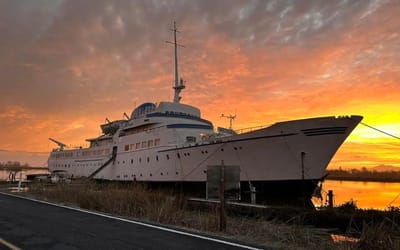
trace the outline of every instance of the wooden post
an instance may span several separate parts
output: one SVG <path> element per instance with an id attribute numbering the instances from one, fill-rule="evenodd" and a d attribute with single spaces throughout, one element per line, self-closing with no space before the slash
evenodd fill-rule
<path id="1" fill-rule="evenodd" d="M 334 197 L 333 192 L 332 190 L 328 190 L 328 208 L 333 208 L 333 195 Z"/>
<path id="2" fill-rule="evenodd" d="M 225 175 L 224 177 L 225 169 L 224 162 L 222 159 L 220 169 L 220 185 L 219 189 L 220 203 L 220 227 L 220 231 L 226 231 L 226 224 L 225 205 Z"/>

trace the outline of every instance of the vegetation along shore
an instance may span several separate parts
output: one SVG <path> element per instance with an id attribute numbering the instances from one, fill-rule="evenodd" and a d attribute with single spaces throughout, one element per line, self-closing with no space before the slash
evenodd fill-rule
<path id="1" fill-rule="evenodd" d="M 130 183 L 100 183 L 85 181 L 74 182 L 68 184 L 64 183 L 53 184 L 47 183 L 27 183 L 25 191 L 18 194 L 44 200 L 135 219 L 203 232 L 262 246 L 280 249 L 400 249 L 400 208 L 392 207 L 384 211 L 358 209 L 354 203 L 348 202 L 332 209 L 310 210 L 305 210 L 301 208 L 278 207 L 272 208 L 250 208 L 230 205 L 226 207 L 227 223 L 226 232 L 219 231 L 218 204 L 199 204 L 191 202 L 188 198 L 168 190 L 159 190 L 149 189 L 141 185 Z M 4 183 L 0 186 L 2 191 L 10 191 L 9 187 L 16 184 Z"/>
<path id="2" fill-rule="evenodd" d="M 400 171 L 394 169 L 383 171 L 373 170 L 369 170 L 365 167 L 360 169 L 340 169 L 342 168 L 337 169 L 327 170 L 327 175 L 326 179 L 332 180 L 355 181 L 362 181 L 385 182 L 400 182 Z"/>

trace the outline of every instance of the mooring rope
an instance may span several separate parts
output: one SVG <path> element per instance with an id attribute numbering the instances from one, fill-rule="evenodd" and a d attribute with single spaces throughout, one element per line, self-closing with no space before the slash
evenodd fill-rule
<path id="1" fill-rule="evenodd" d="M 379 129 L 369 125 L 362 122 L 359 123 L 376 131 L 377 131 L 386 135 L 400 140 L 400 137 L 394 135 Z"/>

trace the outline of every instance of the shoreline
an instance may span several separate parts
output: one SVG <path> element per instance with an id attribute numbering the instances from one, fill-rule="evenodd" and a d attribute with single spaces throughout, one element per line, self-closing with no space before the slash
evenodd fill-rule
<path id="1" fill-rule="evenodd" d="M 360 177 L 350 177 L 352 176 L 346 177 L 332 177 L 329 176 L 324 179 L 326 180 L 341 181 L 345 181 L 364 182 L 372 182 L 391 183 L 400 183 L 400 179 L 379 178 L 369 177 L 371 178 L 364 177 L 366 178 Z"/>

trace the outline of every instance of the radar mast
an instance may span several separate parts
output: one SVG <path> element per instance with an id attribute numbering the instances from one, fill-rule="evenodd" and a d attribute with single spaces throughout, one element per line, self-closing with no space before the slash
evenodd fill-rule
<path id="1" fill-rule="evenodd" d="M 170 43 L 174 45 L 174 49 L 175 69 L 175 84 L 173 88 L 174 90 L 174 100 L 172 100 L 176 103 L 179 103 L 181 98 L 180 93 L 185 87 L 183 79 L 179 77 L 178 62 L 178 46 L 185 47 L 177 43 L 177 35 L 176 35 L 178 31 L 176 26 L 176 22 L 174 20 L 174 28 L 170 30 L 174 32 L 174 42 L 171 42 L 167 41 L 167 43 Z"/>

